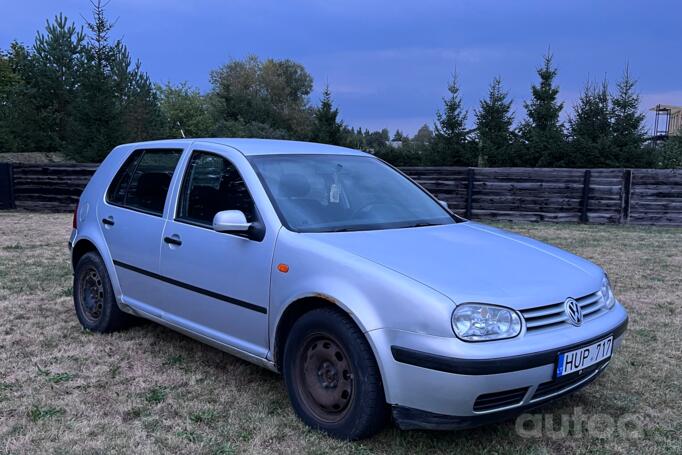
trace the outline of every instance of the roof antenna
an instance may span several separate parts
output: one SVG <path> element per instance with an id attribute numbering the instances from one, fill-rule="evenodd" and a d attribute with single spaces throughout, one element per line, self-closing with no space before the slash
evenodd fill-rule
<path id="1" fill-rule="evenodd" d="M 180 131 L 180 133 L 183 139 L 187 138 L 186 137 L 183 129 L 179 121 L 177 121 L 176 124 Z"/>

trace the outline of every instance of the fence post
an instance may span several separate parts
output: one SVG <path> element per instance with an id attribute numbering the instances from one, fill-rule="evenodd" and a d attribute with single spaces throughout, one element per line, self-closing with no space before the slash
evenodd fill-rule
<path id="1" fill-rule="evenodd" d="M 632 174 L 633 174 L 631 169 L 626 169 L 623 173 L 623 178 L 621 198 L 621 209 L 620 224 L 628 224 L 630 215 L 631 195 L 632 179 Z"/>
<path id="2" fill-rule="evenodd" d="M 591 170 L 589 169 L 584 170 L 583 187 L 581 205 L 581 211 L 580 220 L 583 224 L 589 222 L 588 217 L 589 190 L 591 175 Z"/>
<path id="3" fill-rule="evenodd" d="M 468 168 L 467 173 L 467 188 L 466 199 L 465 218 L 471 218 L 472 214 L 472 202 L 474 182 L 474 172 L 475 172 L 474 168 Z"/>
<path id="4" fill-rule="evenodd" d="M 12 209 L 16 208 L 15 204 L 14 189 L 13 166 L 11 163 L 0 163 L 0 209 Z"/>

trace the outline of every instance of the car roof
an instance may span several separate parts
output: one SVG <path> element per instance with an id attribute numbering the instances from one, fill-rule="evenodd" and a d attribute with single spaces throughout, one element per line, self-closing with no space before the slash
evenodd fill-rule
<path id="1" fill-rule="evenodd" d="M 370 156 L 369 154 L 361 151 L 349 148 L 317 143 L 285 140 L 238 138 L 198 138 L 194 139 L 173 139 L 141 142 L 132 144 L 128 144 L 137 148 L 142 147 L 148 148 L 161 147 L 185 146 L 190 143 L 208 143 L 224 145 L 235 149 L 247 156 L 264 155 L 289 154 L 326 154 L 347 155 Z"/>

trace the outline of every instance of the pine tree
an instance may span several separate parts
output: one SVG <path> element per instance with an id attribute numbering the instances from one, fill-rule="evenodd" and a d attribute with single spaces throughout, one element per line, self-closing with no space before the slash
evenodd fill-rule
<path id="1" fill-rule="evenodd" d="M 124 132 L 124 142 L 132 142 L 156 139 L 165 136 L 165 125 L 157 93 L 148 75 L 141 70 L 141 64 L 138 60 L 128 72 L 127 80 L 129 81 L 123 92 L 121 109 Z"/>
<path id="2" fill-rule="evenodd" d="M 449 97 L 443 98 L 443 111 L 437 111 L 434 127 L 434 143 L 432 149 L 432 155 L 429 159 L 430 164 L 441 165 L 475 165 L 475 152 L 468 140 L 468 131 L 466 127 L 467 112 L 463 110 L 456 72 L 448 86 Z"/>
<path id="3" fill-rule="evenodd" d="M 433 139 L 433 132 L 427 124 L 423 124 L 419 129 L 413 138 L 413 142 L 415 142 L 421 145 L 427 145 L 431 143 Z"/>
<path id="4" fill-rule="evenodd" d="M 409 139 L 400 129 L 396 129 L 396 131 L 393 136 L 392 141 L 401 141 L 399 142 L 405 141 Z"/>
<path id="5" fill-rule="evenodd" d="M 156 93 L 147 75 L 141 71 L 139 61 L 133 66 L 128 50 L 121 40 L 111 41 L 110 34 L 115 24 L 107 19 L 105 12 L 107 4 L 99 0 L 92 2 L 93 14 L 92 19 L 85 24 L 89 32 L 80 71 L 80 85 L 71 130 L 72 138 L 66 151 L 72 158 L 87 161 L 99 161 L 117 144 L 155 138 L 161 133 L 163 124 Z"/>
<path id="6" fill-rule="evenodd" d="M 492 82 L 489 88 L 488 98 L 481 100 L 479 110 L 475 111 L 476 123 L 476 134 L 478 139 L 480 163 L 490 166 L 506 166 L 512 164 L 512 144 L 514 139 L 512 128 L 514 118 L 511 110 L 512 101 L 508 99 L 508 93 L 503 90 L 501 79 L 497 76 Z"/>
<path id="7" fill-rule="evenodd" d="M 114 81 L 115 64 L 121 64 L 120 51 L 124 49 L 120 43 L 110 43 L 109 35 L 114 25 L 105 17 L 105 5 L 98 0 L 93 4 L 93 18 L 85 24 L 89 32 L 85 56 L 81 69 L 81 83 L 78 102 L 73 125 L 73 138 L 67 152 L 73 158 L 86 161 L 100 161 L 112 147 L 124 139 L 120 102 L 116 95 L 128 84 L 118 71 L 119 79 Z"/>
<path id="8" fill-rule="evenodd" d="M 568 167 L 606 167 L 610 165 L 610 159 L 612 152 L 612 135 L 610 119 L 610 100 L 607 81 L 602 82 L 601 86 L 596 86 L 588 81 L 581 94 L 578 103 L 573 107 L 574 112 L 569 121 L 569 143 L 568 152 L 557 165 Z"/>
<path id="9" fill-rule="evenodd" d="M 9 114 L 5 128 L 11 137 L 9 141 L 22 151 L 60 152 L 68 141 L 68 121 L 75 98 L 78 85 L 78 74 L 77 69 L 84 43 L 84 37 L 81 31 L 64 16 L 60 14 L 51 22 L 47 21 L 45 31 L 37 33 L 32 50 L 17 43 L 12 43 L 9 59 L 13 72 L 20 82 L 14 86 L 7 99 Z"/>
<path id="10" fill-rule="evenodd" d="M 23 130 L 26 126 L 16 121 L 21 112 L 20 107 L 26 104 L 19 101 L 19 96 L 25 92 L 25 83 L 20 72 L 20 68 L 21 64 L 19 60 L 22 58 L 20 54 L 26 55 L 28 52 L 26 48 L 15 42 L 12 43 L 10 52 L 0 51 L 0 153 L 5 152 L 14 152 L 18 151 L 19 139 L 17 132 Z"/>
<path id="11" fill-rule="evenodd" d="M 622 78 L 618 83 L 616 95 L 612 98 L 611 115 L 611 120 L 613 135 L 613 156 L 610 162 L 610 166 L 625 167 L 648 167 L 653 164 L 653 158 L 643 146 L 646 136 L 644 125 L 645 116 L 639 111 L 640 105 L 640 96 L 635 92 L 636 81 L 630 77 L 629 69 L 626 65 Z"/>
<path id="12" fill-rule="evenodd" d="M 539 85 L 533 85 L 531 89 L 532 93 L 532 100 L 523 103 L 528 117 L 521 127 L 521 133 L 526 143 L 525 152 L 517 164 L 524 166 L 554 166 L 556 162 L 561 160 L 563 155 L 565 142 L 563 132 L 563 126 L 558 119 L 563 108 L 563 103 L 557 100 L 559 89 L 554 83 L 558 70 L 552 66 L 553 56 L 549 53 L 544 56 L 544 64 L 536 70 L 540 80 Z"/>
<path id="13" fill-rule="evenodd" d="M 338 114 L 338 108 L 334 108 L 330 90 L 328 84 L 324 90 L 320 106 L 316 110 L 314 116 L 314 122 L 312 135 L 315 142 L 337 145 L 341 145 L 343 137 L 342 131 L 343 129 L 343 123 L 337 120 Z"/>

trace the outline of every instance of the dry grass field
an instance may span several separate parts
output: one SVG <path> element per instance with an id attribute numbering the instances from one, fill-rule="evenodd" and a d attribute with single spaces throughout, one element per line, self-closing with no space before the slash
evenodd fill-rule
<path id="1" fill-rule="evenodd" d="M 468 431 L 456 432 L 402 432 L 390 427 L 373 439 L 353 443 L 339 442 L 307 429 L 293 415 L 280 377 L 152 323 L 111 335 L 97 335 L 82 331 L 75 316 L 71 296 L 71 271 L 66 243 L 70 228 L 70 215 L 0 213 L 0 453 L 153 453 L 170 452 L 219 454 L 242 453 L 413 453 L 682 453 L 682 229 L 538 224 L 511 224 L 504 227 L 547 241 L 594 260 L 608 271 L 620 299 L 630 312 L 630 327 L 623 346 L 603 376 L 586 389 L 535 411 L 560 421 L 561 415 L 572 415 L 577 407 L 586 415 L 602 414 L 617 420 L 629 414 L 640 428 L 639 437 L 625 437 L 617 432 L 574 431 L 567 438 L 550 434 L 531 438 L 518 436 L 513 421 Z"/>

